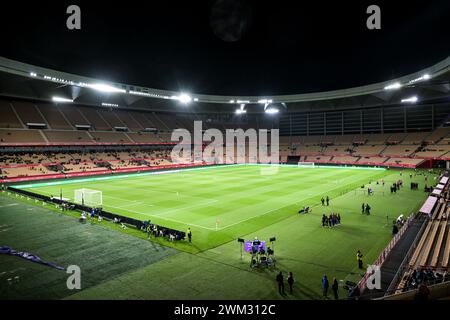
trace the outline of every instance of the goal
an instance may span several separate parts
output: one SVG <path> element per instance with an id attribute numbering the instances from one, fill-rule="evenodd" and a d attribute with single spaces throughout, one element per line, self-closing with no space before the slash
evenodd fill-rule
<path id="1" fill-rule="evenodd" d="M 315 163 L 313 162 L 298 162 L 298 167 L 315 167 Z"/>
<path id="2" fill-rule="evenodd" d="M 98 207 L 102 205 L 102 191 L 88 189 L 82 188 L 84 189 L 79 189 L 75 190 L 74 199 L 75 203 L 91 207 Z"/>

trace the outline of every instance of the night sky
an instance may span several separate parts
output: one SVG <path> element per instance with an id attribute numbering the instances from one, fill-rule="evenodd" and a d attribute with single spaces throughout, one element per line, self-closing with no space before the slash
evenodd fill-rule
<path id="1" fill-rule="evenodd" d="M 37 1 L 29 3 L 2 4 L 0 24 L 0 55 L 9 58 L 41 66 L 100 79 L 163 89 L 209 94 L 252 95 L 287 94 L 339 89 L 392 79 L 432 65 L 446 58 L 450 53 L 450 1 L 308 1 L 254 1 L 248 0 L 172 1 Z M 81 30 L 72 32 L 66 28 L 66 7 L 71 4 L 79 4 L 82 13 Z M 374 3 L 381 7 L 382 29 L 371 31 L 366 28 L 366 7 Z"/>

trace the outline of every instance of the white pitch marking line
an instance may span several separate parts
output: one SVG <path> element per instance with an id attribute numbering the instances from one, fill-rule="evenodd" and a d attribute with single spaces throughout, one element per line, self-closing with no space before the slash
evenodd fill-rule
<path id="1" fill-rule="evenodd" d="M 143 204 L 147 206 L 154 206 L 152 205 L 144 203 L 146 202 L 138 201 L 132 201 L 128 203 L 120 206 L 115 207 L 118 208 L 123 208 L 131 206 Z"/>
<path id="2" fill-rule="evenodd" d="M 162 219 L 182 224 L 196 227 L 208 230 L 215 230 L 215 228 L 211 228 L 195 224 L 185 222 L 174 219 L 168 218 L 163 217 Z M 151 217 L 159 217 L 156 215 L 154 215 L 141 212 L 128 209 L 121 209 L 121 210 L 133 213 L 150 216 Z M 108 207 L 116 208 L 118 207 L 110 206 Z"/>
<path id="3" fill-rule="evenodd" d="M 258 215 L 254 216 L 248 218 L 231 224 L 224 227 L 218 228 L 219 231 L 222 230 L 226 229 L 233 226 L 244 222 L 250 220 L 254 218 L 263 216 L 274 211 L 276 211 L 295 204 L 308 198 L 303 198 L 291 203 L 275 209 L 270 210 Z M 328 192 L 338 188 L 340 187 L 334 187 L 327 190 L 321 190 L 320 193 L 315 194 L 315 196 L 317 196 L 324 193 L 324 192 Z M 352 177 L 346 177 L 348 178 L 343 178 L 343 180 L 344 180 Z"/>
<path id="4" fill-rule="evenodd" d="M 171 213 L 182 211 L 193 208 L 198 207 L 207 206 L 218 202 L 218 200 L 212 200 L 205 203 L 201 203 L 192 205 L 184 206 L 183 207 L 170 210 L 162 212 L 162 213 L 153 216 L 158 217 L 165 216 L 166 214 Z"/>
<path id="5" fill-rule="evenodd" d="M 16 203 L 13 203 L 9 204 L 1 206 L 0 207 L 1 208 L 9 207 L 19 205 Z"/>

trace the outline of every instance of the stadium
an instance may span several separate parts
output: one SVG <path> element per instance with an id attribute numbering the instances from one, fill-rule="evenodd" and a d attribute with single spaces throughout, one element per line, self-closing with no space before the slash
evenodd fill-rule
<path id="1" fill-rule="evenodd" d="M 413 61 L 410 71 L 382 80 L 329 90 L 301 90 L 279 94 L 237 94 L 170 89 L 131 82 L 113 81 L 60 67 L 56 62 L 39 64 L 8 53 L 0 58 L 0 300 L 98 300 L 377 300 L 448 299 L 450 295 L 450 226 L 449 222 L 450 118 L 450 56 L 445 53 L 427 65 Z"/>

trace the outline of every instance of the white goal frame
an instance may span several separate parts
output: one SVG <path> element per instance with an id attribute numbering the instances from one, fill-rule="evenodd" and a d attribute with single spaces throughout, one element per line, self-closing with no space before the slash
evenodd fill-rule
<path id="1" fill-rule="evenodd" d="M 103 202 L 102 201 L 102 191 L 90 189 L 82 188 L 83 189 L 78 189 L 74 191 L 74 202 L 78 204 L 84 205 L 90 207 L 98 207 L 102 206 Z"/>
<path id="2" fill-rule="evenodd" d="M 313 168 L 315 167 L 315 163 L 313 162 L 298 162 L 298 167 L 306 167 Z"/>

